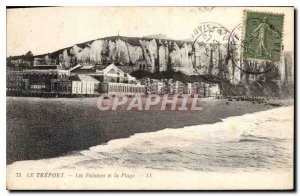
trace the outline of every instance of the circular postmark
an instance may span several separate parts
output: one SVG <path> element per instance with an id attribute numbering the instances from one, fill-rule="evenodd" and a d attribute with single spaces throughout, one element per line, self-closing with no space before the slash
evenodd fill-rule
<path id="1" fill-rule="evenodd" d="M 206 23 L 199 25 L 202 27 L 200 33 L 196 36 L 194 36 L 194 40 L 193 45 L 195 59 L 194 66 L 194 72 L 210 82 L 217 83 L 223 82 L 225 81 L 230 82 L 231 78 L 230 77 L 230 68 L 228 60 L 229 60 L 228 55 L 228 41 L 231 32 L 227 28 L 220 24 L 216 23 Z M 211 28 L 207 28 L 208 25 Z"/>
<path id="2" fill-rule="evenodd" d="M 237 69 L 245 73 L 250 74 L 262 74 L 266 73 L 270 71 L 274 68 L 275 64 L 276 63 L 271 60 L 266 59 L 262 59 L 248 58 L 247 56 L 243 55 L 243 53 L 246 49 L 248 52 L 254 52 L 255 48 L 249 47 L 251 40 L 246 40 L 242 39 L 243 26 L 239 23 L 231 32 L 228 41 L 228 46 L 229 46 L 228 50 L 230 58 L 234 67 L 234 69 Z"/>

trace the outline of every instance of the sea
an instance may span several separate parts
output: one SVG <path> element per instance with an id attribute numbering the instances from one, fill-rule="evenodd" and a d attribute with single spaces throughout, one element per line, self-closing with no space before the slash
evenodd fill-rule
<path id="1" fill-rule="evenodd" d="M 26 168 L 34 170 L 43 169 L 53 170 L 68 169 L 105 169 L 106 167 L 115 168 L 138 168 L 149 169 L 156 171 L 190 171 L 213 172 L 228 172 L 289 171 L 293 170 L 293 165 L 294 111 L 293 105 L 286 107 L 281 107 L 265 111 L 239 116 L 228 117 L 219 122 L 212 124 L 205 124 L 173 129 L 169 128 L 148 133 L 138 133 L 126 138 L 112 140 L 105 144 L 94 146 L 82 151 L 72 152 L 64 156 L 49 159 L 22 161 L 18 161 L 6 167 L 13 169 L 22 168 Z"/>

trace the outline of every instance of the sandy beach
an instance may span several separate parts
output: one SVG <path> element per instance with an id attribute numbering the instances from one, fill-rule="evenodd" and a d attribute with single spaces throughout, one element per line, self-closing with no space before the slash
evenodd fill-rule
<path id="1" fill-rule="evenodd" d="M 222 119 L 231 116 L 239 116 L 243 114 L 267 110 L 277 107 L 275 106 L 248 102 L 236 101 L 232 101 L 227 105 L 225 100 L 220 100 L 209 98 L 203 100 L 203 110 L 199 111 L 103 111 L 99 111 L 97 107 L 97 98 L 76 98 L 72 99 L 64 98 L 45 98 L 7 97 L 7 164 L 22 160 L 33 160 L 61 156 L 76 151 L 87 149 L 92 146 L 103 144 L 113 139 L 126 138 L 136 133 L 151 132 L 168 128 L 180 128 L 188 126 L 214 123 L 218 122 Z M 291 105 L 292 101 L 277 101 L 284 105 Z"/>
<path id="2" fill-rule="evenodd" d="M 58 157 L 38 160 L 18 161 L 7 166 L 7 186 L 11 189 L 91 189 L 138 190 L 149 189 L 153 190 L 200 189 L 245 190 L 258 189 L 293 189 L 293 183 L 293 106 L 288 106 L 222 119 L 221 122 L 176 128 L 170 128 L 148 133 L 137 133 L 127 138 L 117 139 L 112 140 L 105 144 L 93 146 L 81 151 Z"/>

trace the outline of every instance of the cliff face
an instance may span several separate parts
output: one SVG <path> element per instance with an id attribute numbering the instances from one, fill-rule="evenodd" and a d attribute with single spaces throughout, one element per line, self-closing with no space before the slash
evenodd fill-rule
<path id="1" fill-rule="evenodd" d="M 212 75 L 224 78 L 234 84 L 238 84 L 240 80 L 249 81 L 256 81 L 262 75 L 245 75 L 239 68 L 245 69 L 243 64 L 242 66 L 238 60 L 240 58 L 234 54 L 229 54 L 228 48 L 227 44 L 195 43 L 188 41 L 183 41 L 155 38 L 144 37 L 142 38 L 115 36 L 98 39 L 79 44 L 50 53 L 42 55 L 34 56 L 34 60 L 33 64 L 59 64 L 67 69 L 76 65 L 79 63 L 104 64 L 114 63 L 118 66 L 122 66 L 128 72 L 141 69 L 149 72 L 164 71 L 170 70 L 179 71 L 187 75 Z M 290 71 L 285 74 L 281 74 L 282 78 L 286 78 Z M 285 65 L 281 65 L 278 69 L 285 69 Z M 16 61 L 14 57 L 10 61 Z M 235 54 L 240 54 L 237 50 Z M 233 60 L 236 62 L 234 66 Z"/>
<path id="2" fill-rule="evenodd" d="M 100 39 L 77 45 L 44 55 L 39 55 L 37 58 L 47 63 L 56 62 L 67 68 L 73 66 L 78 63 L 90 63 L 101 64 L 114 62 L 120 65 L 136 67 L 137 69 L 141 68 L 150 72 L 161 71 L 165 71 L 170 68 L 177 71 L 181 71 L 187 74 L 192 74 L 194 57 L 192 54 L 192 42 L 146 38 L 131 38 L 118 36 L 116 37 L 111 37 Z"/>
<path id="3" fill-rule="evenodd" d="M 205 75 L 212 74 L 218 76 L 221 65 L 226 63 L 227 49 L 226 45 L 215 46 L 215 45 L 200 43 L 196 43 L 193 48 L 193 42 L 189 41 L 182 41 L 165 39 L 144 37 L 142 38 L 115 36 L 90 41 L 88 42 L 82 43 L 50 53 L 42 55 L 34 56 L 33 64 L 37 65 L 44 64 L 60 64 L 66 69 L 74 66 L 79 63 L 104 64 L 114 63 L 118 66 L 122 66 L 129 72 L 141 69 L 149 72 L 164 71 L 170 70 L 179 71 L 187 75 Z M 239 75 L 229 62 L 227 68 L 229 77 L 239 78 Z"/>

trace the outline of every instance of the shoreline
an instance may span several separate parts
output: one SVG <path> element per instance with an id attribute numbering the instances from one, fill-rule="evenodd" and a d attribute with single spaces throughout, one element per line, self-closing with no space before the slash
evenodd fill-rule
<path id="1" fill-rule="evenodd" d="M 64 189 L 72 189 L 75 183 L 78 189 L 84 188 L 83 184 L 88 181 L 88 189 L 101 189 L 109 187 L 113 189 L 120 189 L 125 184 L 128 189 L 137 189 L 136 184 L 140 182 L 139 189 L 176 189 L 179 185 L 191 189 L 216 189 L 226 179 L 223 189 L 262 189 L 275 187 L 279 189 L 293 188 L 293 158 L 285 159 L 292 152 L 293 126 L 291 122 L 293 107 L 282 107 L 256 113 L 222 119 L 222 123 L 206 124 L 175 129 L 166 129 L 155 132 L 134 134 L 128 138 L 116 139 L 111 141 L 104 145 L 94 146 L 75 154 L 48 159 L 21 161 L 6 166 L 8 185 L 14 189 L 25 188 L 31 189 L 33 183 L 36 189 L 42 189 L 46 183 L 47 189 L 54 189 L 59 186 Z M 202 148 L 195 148 L 190 145 L 197 143 L 207 143 L 207 139 L 211 141 L 217 140 L 224 150 L 217 155 L 215 150 L 221 147 L 214 148 L 214 143 L 206 147 L 212 148 L 210 153 Z M 216 158 L 210 161 L 218 162 L 210 169 L 206 168 L 207 164 L 200 161 L 212 158 L 201 157 L 208 153 Z M 237 167 L 236 163 L 240 163 L 239 159 L 248 155 L 252 161 L 262 163 L 263 167 L 244 160 L 243 167 Z M 272 145 L 280 146 L 287 149 L 280 154 L 273 154 L 271 150 L 278 151 Z M 181 164 L 187 161 L 185 155 L 197 152 L 201 153 L 194 156 L 199 162 L 191 157 L 186 165 Z M 33 176 L 18 178 L 15 174 L 21 171 L 25 174 L 30 174 Z M 250 131 L 252 136 L 252 141 L 240 141 L 246 139 L 245 134 Z M 257 126 L 263 129 L 257 129 L 256 133 L 251 132 L 252 126 Z M 274 156 L 270 159 L 258 159 L 270 154 Z M 183 153 L 179 156 L 175 155 L 181 147 Z M 197 168 L 187 167 L 192 164 L 201 165 Z M 121 161 L 115 159 L 118 154 L 125 154 L 120 157 Z M 153 187 L 152 183 L 159 181 L 166 182 L 157 184 Z M 175 165 L 169 162 L 170 158 L 174 162 L 180 162 Z M 159 167 L 155 167 L 157 160 L 160 160 Z M 267 125 L 273 125 L 276 121 L 275 129 Z M 151 160 L 151 165 L 144 164 Z M 161 164 L 167 166 L 161 169 Z M 281 126 L 286 127 L 284 132 Z M 191 178 L 195 183 L 190 183 Z M 232 127 L 229 131 L 226 127 Z M 231 134 L 223 134 L 227 131 Z M 264 148 L 271 144 L 270 148 Z M 36 184 L 36 180 L 42 183 Z M 136 160 L 135 164 L 130 162 Z M 255 149 L 249 146 L 256 146 Z M 246 152 L 245 147 L 249 147 Z M 130 151 L 132 156 L 128 156 Z M 49 177 L 39 177 L 43 175 Z M 232 152 L 228 153 L 231 148 Z M 237 141 L 241 146 L 237 145 Z M 116 185 L 120 182 L 120 186 Z"/>
<path id="2" fill-rule="evenodd" d="M 244 102 L 234 101 L 227 105 L 225 104 L 225 100 L 203 99 L 204 107 L 201 111 L 134 111 L 98 111 L 96 106 L 97 98 L 90 98 L 68 99 L 61 98 L 57 99 L 29 98 L 15 98 L 7 97 L 7 164 L 23 160 L 34 160 L 46 158 L 52 158 L 65 155 L 75 151 L 85 150 L 93 146 L 104 144 L 111 140 L 130 137 L 136 133 L 141 133 L 157 131 L 167 128 L 182 128 L 188 126 L 216 123 L 227 117 L 237 116 L 277 108 L 276 106 L 261 104 L 253 104 L 249 102 Z"/>

